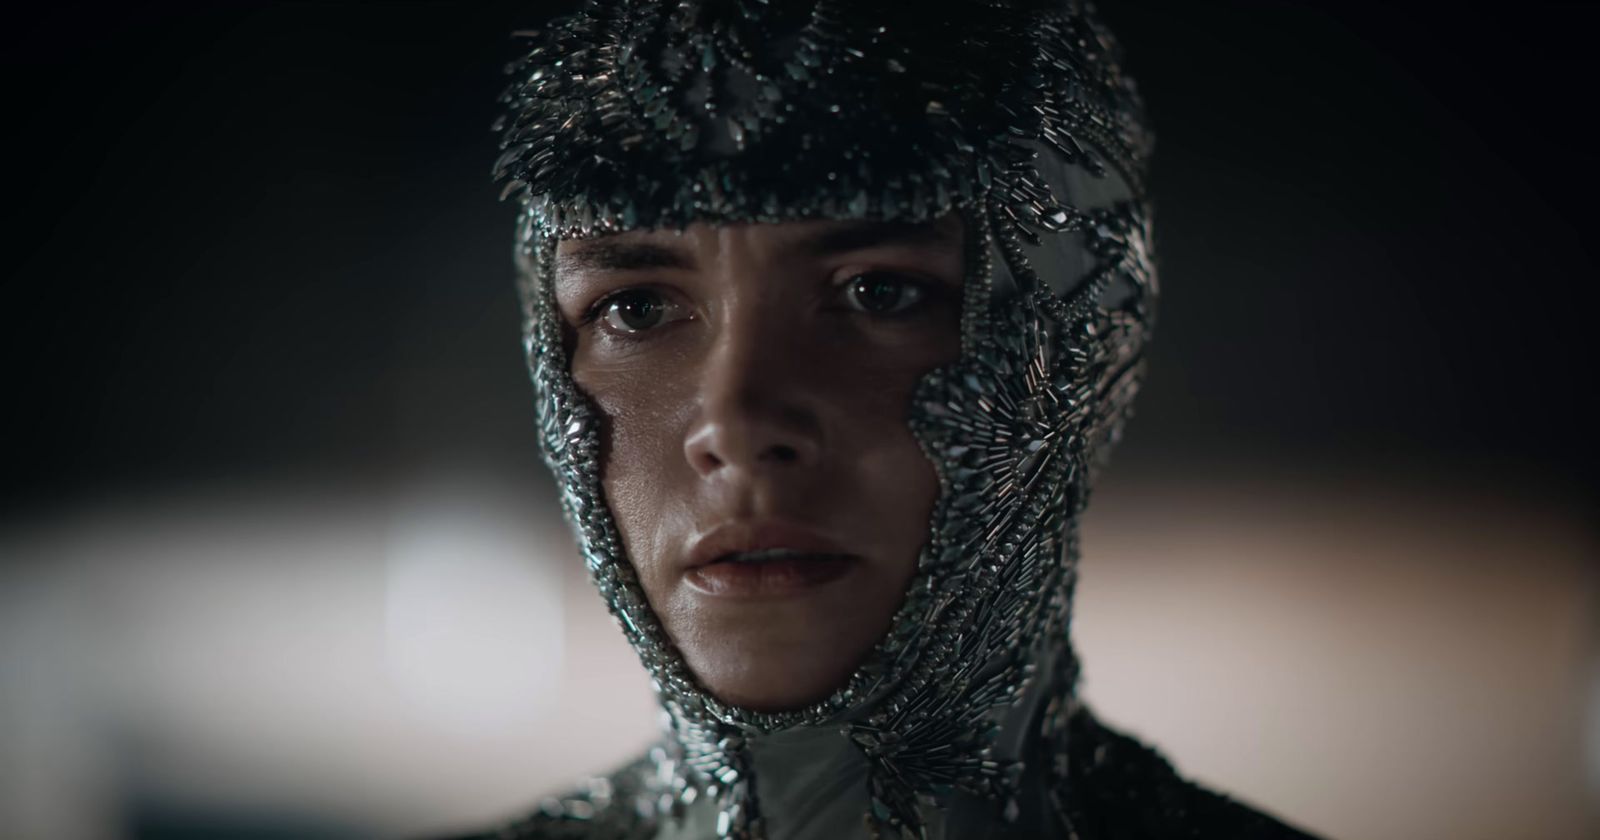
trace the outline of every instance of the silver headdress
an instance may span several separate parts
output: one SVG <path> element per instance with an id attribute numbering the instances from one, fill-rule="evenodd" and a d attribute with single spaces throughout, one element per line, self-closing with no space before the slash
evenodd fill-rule
<path id="1" fill-rule="evenodd" d="M 877 837 L 928 837 L 930 814 L 955 799 L 991 808 L 994 820 L 1072 823 L 1064 791 L 1076 666 L 1066 639 L 1078 552 L 1076 518 L 1088 500 L 1092 472 L 1116 439 L 1136 390 L 1157 296 L 1144 185 L 1150 142 L 1133 85 L 1120 71 L 1116 47 L 1085 3 L 976 0 L 952 4 L 753 0 L 594 0 L 537 35 L 531 53 L 511 66 L 497 175 L 522 205 L 519 228 L 528 356 L 537 392 L 542 444 L 593 579 L 653 679 L 670 735 L 647 762 L 575 798 L 550 802 L 529 829 L 544 836 L 599 819 L 621 836 L 659 831 L 697 808 L 714 807 L 721 837 L 793 836 L 763 806 L 762 746 L 817 730 L 841 735 L 865 776 L 861 812 Z M 645 599 L 601 492 L 598 412 L 572 382 L 549 280 L 557 241 L 645 227 L 818 218 L 926 221 L 953 211 L 965 217 L 969 238 L 960 359 L 921 380 L 910 411 L 912 431 L 939 473 L 941 491 L 915 578 L 890 630 L 864 664 L 828 699 L 802 711 L 761 713 L 720 703 L 697 683 Z M 1044 779 L 1042 802 L 1021 792 L 1023 774 Z"/>

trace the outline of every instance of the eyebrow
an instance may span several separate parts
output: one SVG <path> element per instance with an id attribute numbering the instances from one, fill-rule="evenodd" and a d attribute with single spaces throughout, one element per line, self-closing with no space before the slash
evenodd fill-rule
<path id="1" fill-rule="evenodd" d="M 862 250 L 889 245 L 953 245 L 956 240 L 946 229 L 932 223 L 866 221 L 868 222 L 852 222 L 830 227 L 799 239 L 792 247 L 796 250 L 813 255 L 821 255 Z"/>
<path id="2" fill-rule="evenodd" d="M 947 246 L 957 241 L 948 231 L 930 222 L 857 221 L 837 224 L 799 238 L 786 246 L 786 250 L 815 256 L 849 252 L 891 245 Z M 693 269 L 693 259 L 682 250 L 653 242 L 612 241 L 603 238 L 581 244 L 557 258 L 556 273 L 560 275 L 573 273 L 659 269 Z"/>
<path id="3" fill-rule="evenodd" d="M 690 259 L 680 250 L 649 242 L 619 242 L 601 239 L 584 243 L 557 257 L 556 270 L 558 274 L 581 272 L 621 271 L 668 268 L 687 269 L 692 267 Z"/>

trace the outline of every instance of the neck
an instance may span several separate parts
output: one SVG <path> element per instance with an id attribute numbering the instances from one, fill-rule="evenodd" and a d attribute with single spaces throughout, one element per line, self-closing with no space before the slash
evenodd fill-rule
<path id="1" fill-rule="evenodd" d="M 1031 837 L 1033 828 L 1044 824 L 1050 808 L 1049 794 L 1063 768 L 1056 759 L 1064 753 L 1065 718 L 1077 707 L 1074 692 L 1076 662 L 1065 644 L 1058 649 L 1041 652 L 1028 682 L 1014 703 L 1002 710 L 985 759 L 1012 769 L 1006 791 L 998 796 L 969 792 L 962 778 L 950 779 L 934 797 L 923 794 L 918 799 L 929 839 Z M 754 835 L 774 840 L 864 840 L 872 835 L 863 817 L 874 809 L 874 791 L 869 763 L 847 722 L 830 726 L 804 726 L 747 737 L 748 779 L 760 822 Z M 722 804 L 719 797 L 705 796 L 684 811 L 681 820 L 669 820 L 658 835 L 660 839 L 716 836 Z"/>

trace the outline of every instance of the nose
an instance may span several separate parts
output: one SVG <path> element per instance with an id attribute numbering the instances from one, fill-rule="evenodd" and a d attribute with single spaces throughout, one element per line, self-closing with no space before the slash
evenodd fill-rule
<path id="1" fill-rule="evenodd" d="M 748 477 L 817 465 L 823 455 L 823 436 L 819 415 L 809 405 L 804 357 L 798 348 L 786 347 L 780 336 L 751 329 L 730 330 L 712 345 L 701 370 L 699 411 L 685 438 L 685 457 L 702 477 L 738 474 Z"/>

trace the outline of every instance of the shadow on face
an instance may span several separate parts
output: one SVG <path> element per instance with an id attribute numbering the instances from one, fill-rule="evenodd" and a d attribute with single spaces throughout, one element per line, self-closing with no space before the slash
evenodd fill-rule
<path id="1" fill-rule="evenodd" d="M 841 221 L 692 226 L 684 230 L 644 230 L 558 244 L 554 294 L 566 324 L 573 378 L 604 416 L 602 488 L 650 604 L 701 684 L 721 701 L 768 712 L 819 701 L 842 685 L 887 630 L 913 575 L 939 488 L 936 473 L 908 429 L 907 418 L 912 390 L 924 373 L 958 358 L 963 259 L 961 219 L 953 214 L 926 224 Z"/>

